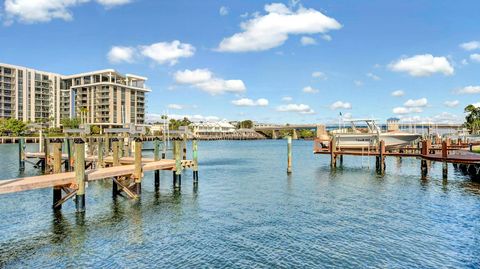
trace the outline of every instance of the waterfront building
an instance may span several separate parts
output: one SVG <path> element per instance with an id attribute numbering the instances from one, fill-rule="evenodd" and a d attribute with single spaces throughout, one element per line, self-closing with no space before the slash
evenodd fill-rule
<path id="1" fill-rule="evenodd" d="M 231 135 L 235 133 L 236 129 L 233 125 L 225 121 L 220 121 L 216 122 L 201 122 L 191 123 L 190 126 L 192 130 L 192 133 L 196 136 L 206 135 L 215 136 L 215 135 L 222 136 Z"/>
<path id="2" fill-rule="evenodd" d="M 122 74 L 112 69 L 108 69 L 71 75 L 66 75 L 36 70 L 30 68 L 0 63 L 0 118 L 13 118 L 23 120 L 24 122 L 49 123 L 50 126 L 59 127 L 62 118 L 81 118 L 83 123 L 108 127 L 115 127 L 133 124 L 138 125 L 145 125 L 145 94 L 151 91 L 145 87 L 146 77 L 129 74 Z"/>

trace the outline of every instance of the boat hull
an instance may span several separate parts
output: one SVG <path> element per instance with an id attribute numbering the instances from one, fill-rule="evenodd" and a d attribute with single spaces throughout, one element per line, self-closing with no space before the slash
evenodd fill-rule
<path id="1" fill-rule="evenodd" d="M 407 145 L 413 142 L 421 137 L 421 136 L 417 134 L 401 133 L 381 133 L 380 137 L 376 134 L 368 133 L 366 134 L 363 133 L 359 134 L 338 134 L 334 136 L 337 142 L 337 147 L 342 148 L 357 149 L 367 148 L 371 148 L 376 146 L 380 140 L 384 140 L 386 148 L 396 148 Z"/>

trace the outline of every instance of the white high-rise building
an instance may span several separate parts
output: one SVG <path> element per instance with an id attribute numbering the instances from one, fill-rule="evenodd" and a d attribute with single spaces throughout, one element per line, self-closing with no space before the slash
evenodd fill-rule
<path id="1" fill-rule="evenodd" d="M 48 122 L 52 126 L 60 126 L 61 119 L 68 118 L 82 118 L 84 122 L 94 125 L 100 125 L 108 127 L 121 126 L 128 124 L 145 124 L 145 96 L 150 90 L 145 87 L 146 77 L 129 74 L 121 74 L 112 69 L 108 69 L 72 75 L 63 75 L 7 64 L 0 63 L 0 118 L 15 118 L 28 122 L 43 123 Z"/>

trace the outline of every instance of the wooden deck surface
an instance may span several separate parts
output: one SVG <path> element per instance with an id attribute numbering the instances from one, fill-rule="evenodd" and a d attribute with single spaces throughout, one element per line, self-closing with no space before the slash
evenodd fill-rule
<path id="1" fill-rule="evenodd" d="M 67 186 L 75 188 L 75 172 L 65 172 L 63 173 L 35 176 L 23 178 L 0 180 L 0 194 L 9 193 L 58 186 Z M 87 181 L 93 181 L 118 176 L 123 176 L 133 174 L 134 170 L 134 164 L 126 165 L 91 170 L 87 170 L 86 173 Z M 154 161 L 143 158 L 149 160 L 142 163 L 143 171 L 166 170 L 175 170 L 175 160 L 163 159 L 165 160 Z M 193 161 L 189 160 L 182 160 L 182 166 L 188 168 L 193 166 Z"/>

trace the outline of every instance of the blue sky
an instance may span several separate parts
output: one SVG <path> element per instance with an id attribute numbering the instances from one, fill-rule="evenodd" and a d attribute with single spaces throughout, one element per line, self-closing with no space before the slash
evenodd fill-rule
<path id="1" fill-rule="evenodd" d="M 231 1 L 75 0 L 5 0 L 2 4 L 0 34 L 0 61 L 63 74 L 69 74 L 107 68 L 148 77 L 148 85 L 152 90 L 148 98 L 148 112 L 153 119 L 166 110 L 175 115 L 195 115 L 200 120 L 208 117 L 234 120 L 251 119 L 263 122 L 293 123 L 336 122 L 341 111 L 345 117 L 374 117 L 380 119 L 396 116 L 406 121 L 458 122 L 463 120 L 463 106 L 479 102 L 480 86 L 480 18 L 477 13 L 480 8 L 479 1 L 462 1 L 462 5 L 449 1 L 280 1 Z"/>

